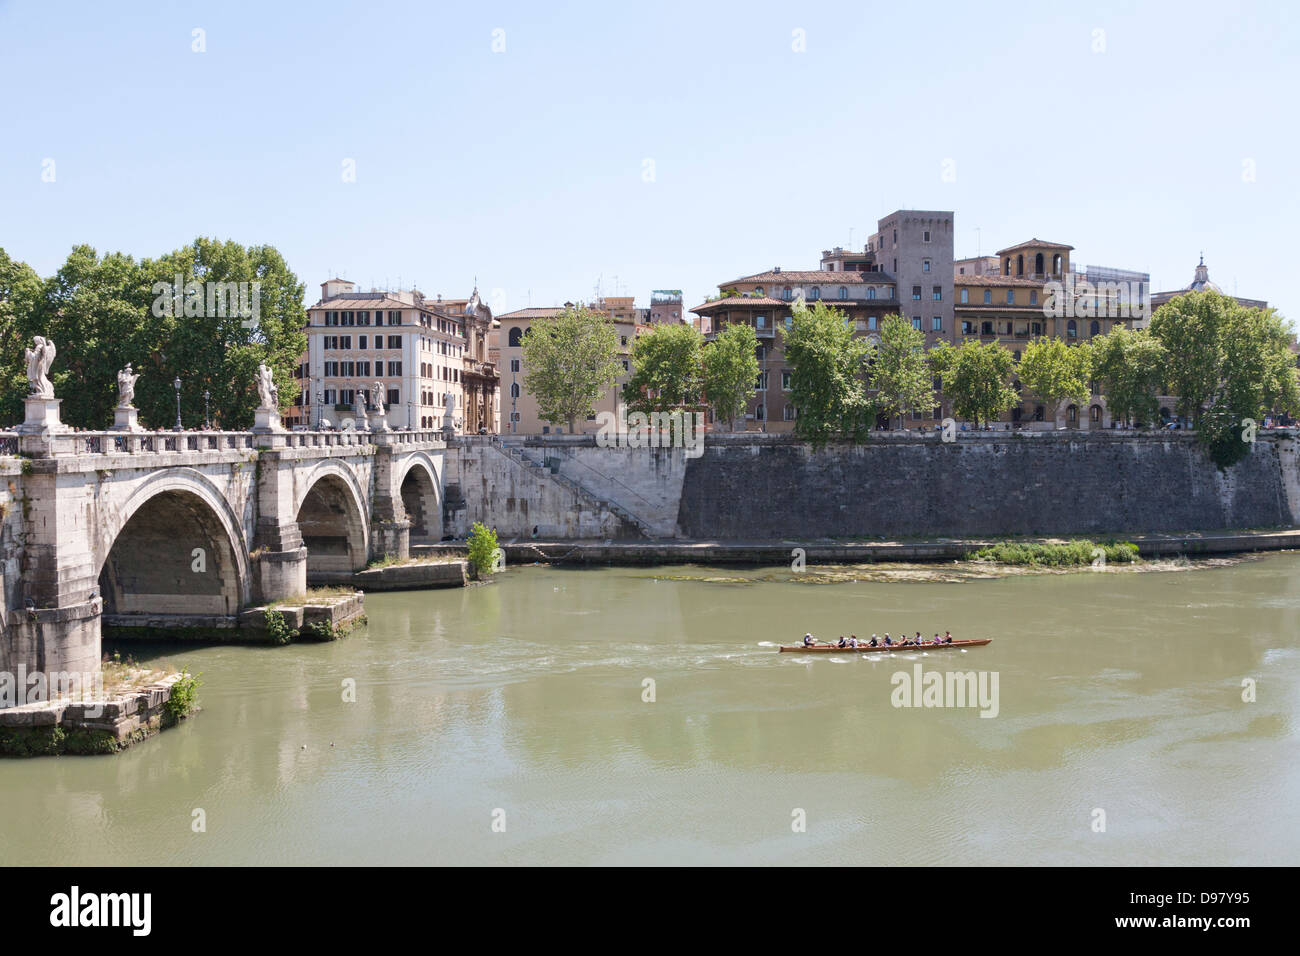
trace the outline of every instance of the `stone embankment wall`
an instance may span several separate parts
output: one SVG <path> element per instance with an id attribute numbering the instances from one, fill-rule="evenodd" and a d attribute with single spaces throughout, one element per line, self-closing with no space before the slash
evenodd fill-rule
<path id="1" fill-rule="evenodd" d="M 774 540 L 828 538 L 1120 534 L 1274 528 L 1300 525 L 1300 473 L 1294 432 L 1263 432 L 1245 459 L 1225 471 L 1214 466 L 1192 435 L 1178 432 L 962 433 L 956 442 L 943 443 L 937 435 L 883 435 L 862 444 L 832 444 L 818 451 L 785 435 L 710 436 L 700 457 L 688 458 L 683 449 L 600 448 L 592 437 L 528 438 L 520 450 L 535 463 L 528 469 L 500 450 L 467 443 L 449 452 L 449 475 L 455 455 L 466 513 L 495 527 L 503 537 L 526 536 L 536 524 L 541 538 L 649 538 Z M 601 515 L 599 502 L 632 519 L 619 528 Z"/>

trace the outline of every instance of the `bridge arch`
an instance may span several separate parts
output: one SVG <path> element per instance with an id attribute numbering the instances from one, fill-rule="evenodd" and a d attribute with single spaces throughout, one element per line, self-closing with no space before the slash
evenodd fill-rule
<path id="1" fill-rule="evenodd" d="M 102 509 L 102 532 L 93 539 L 92 557 L 106 615 L 183 616 L 193 618 L 231 618 L 250 602 L 251 584 L 247 539 L 241 521 L 224 494 L 202 473 L 192 469 L 171 469 L 151 475 L 138 484 L 120 507 Z"/>
<path id="2" fill-rule="evenodd" d="M 350 579 L 352 573 L 364 567 L 368 560 L 370 540 L 369 513 L 367 499 L 353 470 L 335 461 L 328 460 L 315 465 L 301 483 L 302 493 L 295 503 L 296 521 L 308 551 L 307 572 L 309 583 L 323 583 Z"/>
<path id="3" fill-rule="evenodd" d="M 438 471 L 432 459 L 426 453 L 418 452 L 408 456 L 402 466 L 401 477 L 398 483 L 399 493 L 408 519 L 411 523 L 410 538 L 412 544 L 439 542 L 442 537 L 442 499 Z"/>

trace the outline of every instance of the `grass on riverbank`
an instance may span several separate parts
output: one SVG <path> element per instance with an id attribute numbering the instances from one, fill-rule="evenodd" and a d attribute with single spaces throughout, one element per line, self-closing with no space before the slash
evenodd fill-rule
<path id="1" fill-rule="evenodd" d="M 1130 542 L 1109 540 L 1098 543 L 1087 539 L 1076 539 L 1066 541 L 1041 543 L 1035 542 L 1002 541 L 990 546 L 969 552 L 966 559 L 1012 566 L 1053 567 L 1075 567 L 1099 564 L 1128 564 L 1140 561 L 1137 545 Z"/>
<path id="2" fill-rule="evenodd" d="M 358 593 L 356 589 L 349 586 L 321 586 L 309 588 L 305 593 L 291 596 L 267 603 L 266 608 L 293 607 L 329 603 L 336 599 L 351 596 Z"/>
<path id="3" fill-rule="evenodd" d="M 398 566 L 404 566 L 453 563 L 464 559 L 454 555 L 438 554 L 415 556 L 403 559 L 394 554 L 390 553 L 368 563 L 365 570 L 370 570 Z"/>

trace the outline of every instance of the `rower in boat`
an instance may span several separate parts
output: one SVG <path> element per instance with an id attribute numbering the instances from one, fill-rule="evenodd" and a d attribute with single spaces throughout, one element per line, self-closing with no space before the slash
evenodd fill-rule
<path id="1" fill-rule="evenodd" d="M 841 635 L 839 638 L 837 646 L 841 648 L 848 646 L 845 637 Z"/>
<path id="2" fill-rule="evenodd" d="M 937 632 L 933 636 L 932 644 L 938 645 L 942 643 L 942 642 Z"/>
<path id="3" fill-rule="evenodd" d="M 945 634 L 944 643 L 953 643 L 953 638 L 950 631 L 946 631 Z"/>
<path id="4" fill-rule="evenodd" d="M 891 639 L 889 634 L 886 632 L 883 639 L 883 646 L 892 646 L 893 643 Z"/>
<path id="5" fill-rule="evenodd" d="M 803 646 L 810 647 L 814 645 L 815 641 L 811 633 L 806 633 L 806 634 L 803 640 Z"/>
<path id="6" fill-rule="evenodd" d="M 874 647 L 880 646 L 879 645 L 877 637 L 874 633 L 869 642 L 869 646 Z"/>

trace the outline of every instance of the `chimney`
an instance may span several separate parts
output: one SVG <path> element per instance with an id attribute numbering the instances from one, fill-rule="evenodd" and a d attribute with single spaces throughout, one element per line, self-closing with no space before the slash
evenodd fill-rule
<path id="1" fill-rule="evenodd" d="M 773 272 L 778 274 L 782 271 L 780 266 L 778 265 L 773 268 Z"/>

